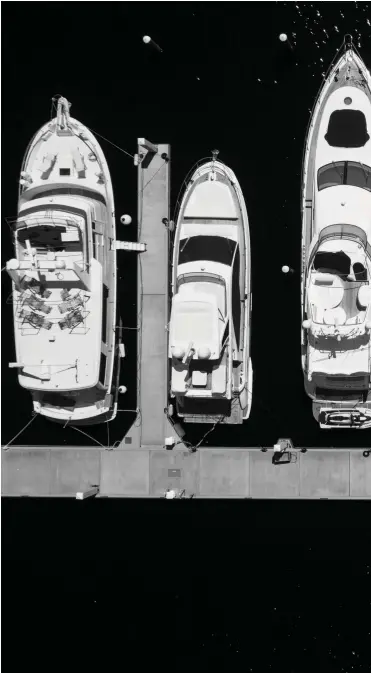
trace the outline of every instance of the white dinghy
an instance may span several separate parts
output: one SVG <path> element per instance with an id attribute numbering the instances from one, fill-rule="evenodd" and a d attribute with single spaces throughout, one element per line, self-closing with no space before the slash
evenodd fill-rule
<path id="1" fill-rule="evenodd" d="M 323 83 L 313 111 L 306 140 L 303 168 L 302 195 L 302 267 L 301 290 L 302 314 L 302 364 L 306 391 L 313 401 L 313 414 L 322 429 L 341 428 L 365 429 L 371 427 L 371 284 L 371 79 L 370 74 L 350 39 L 345 38 L 344 43 Z"/>
<path id="2" fill-rule="evenodd" d="M 251 406 L 253 373 L 250 355 L 251 287 L 250 243 L 248 217 L 242 192 L 234 172 L 215 158 L 219 152 L 214 151 L 212 160 L 198 165 L 188 181 L 180 206 L 177 220 L 173 252 L 171 319 L 169 329 L 169 356 L 171 363 L 170 395 L 175 401 L 178 415 L 186 422 L 203 423 L 241 423 L 249 417 Z"/>
<path id="3" fill-rule="evenodd" d="M 17 219 L 13 222 L 15 257 L 7 263 L 7 270 L 12 279 L 16 362 L 9 364 L 18 370 L 19 384 L 31 392 L 35 412 L 57 422 L 76 424 L 100 423 L 115 418 L 117 405 L 112 394 L 115 353 L 116 295 L 116 264 L 114 202 L 110 175 L 103 152 L 93 134 L 82 124 L 70 117 L 68 100 L 60 96 L 57 106 L 57 115 L 37 132 L 27 149 L 22 166 Z"/>

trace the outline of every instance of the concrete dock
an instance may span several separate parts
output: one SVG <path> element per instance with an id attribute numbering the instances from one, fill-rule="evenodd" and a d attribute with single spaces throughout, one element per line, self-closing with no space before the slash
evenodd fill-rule
<path id="1" fill-rule="evenodd" d="M 54 497 L 113 497 L 156 498 L 163 497 L 166 489 L 184 489 L 186 497 L 204 498 L 313 499 L 371 499 L 371 459 L 362 454 L 369 449 L 335 449 L 316 447 L 293 447 L 290 462 L 276 465 L 272 464 L 273 447 L 211 447 L 202 445 L 194 452 L 186 446 L 169 416 L 168 327 L 170 317 L 169 278 L 170 162 L 170 149 L 168 145 L 155 145 L 141 138 L 138 143 L 138 242 L 142 251 L 138 251 L 137 412 L 127 411 L 133 423 L 120 442 L 112 446 L 31 446 L 13 445 L 2 447 L 2 496 Z M 165 448 L 168 439 L 174 437 L 173 448 Z M 126 411 L 120 410 L 122 420 Z"/>
<path id="2" fill-rule="evenodd" d="M 98 487 L 98 497 L 115 497 L 156 498 L 163 497 L 166 489 L 185 489 L 185 496 L 197 498 L 270 499 L 337 499 L 342 500 L 371 498 L 371 458 L 364 458 L 361 450 L 320 448 L 302 453 L 297 448 L 293 452 L 294 461 L 286 464 L 272 465 L 272 449 L 262 453 L 261 448 L 203 448 L 193 453 L 178 448 L 170 451 L 156 447 L 135 449 L 107 450 L 91 447 L 27 447 L 14 447 L 2 453 L 2 496 L 59 497 L 75 497 L 78 492 Z"/>

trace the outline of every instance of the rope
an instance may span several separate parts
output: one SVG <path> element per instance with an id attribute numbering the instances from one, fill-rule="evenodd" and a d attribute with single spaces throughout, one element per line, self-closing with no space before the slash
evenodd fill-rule
<path id="1" fill-rule="evenodd" d="M 164 165 L 164 164 L 169 162 L 165 161 L 164 162 L 164 163 L 160 165 L 160 166 L 156 172 L 155 172 L 151 178 L 143 187 L 141 191 L 141 194 L 143 194 L 145 188 L 147 187 L 157 174 Z"/>
<path id="2" fill-rule="evenodd" d="M 104 140 L 128 156 L 134 159 L 134 155 L 128 152 L 114 143 L 103 136 L 97 132 L 85 125 L 87 129 L 95 135 L 96 135 Z"/>
<path id="3" fill-rule="evenodd" d="M 37 415 L 35 411 L 30 421 L 23 427 L 21 431 L 16 434 L 3 448 L 4 451 L 8 450 L 9 447 L 12 442 L 21 434 L 22 434 L 25 429 L 33 422 Z"/>
<path id="4" fill-rule="evenodd" d="M 90 439 L 94 441 L 103 448 L 107 448 L 106 447 L 93 437 L 87 433 L 74 426 L 70 425 L 69 427 L 79 432 L 84 435 Z"/>

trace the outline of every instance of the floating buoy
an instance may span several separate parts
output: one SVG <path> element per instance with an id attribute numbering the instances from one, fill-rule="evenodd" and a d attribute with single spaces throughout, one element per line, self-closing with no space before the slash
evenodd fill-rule
<path id="1" fill-rule="evenodd" d="M 119 394 L 124 394 L 128 391 L 127 390 L 126 386 L 122 385 L 120 386 L 119 386 L 118 390 Z"/>
<path id="2" fill-rule="evenodd" d="M 14 258 L 10 260 L 9 260 L 6 265 L 8 270 L 18 270 L 20 266 L 20 264 L 18 260 Z"/>
<path id="3" fill-rule="evenodd" d="M 308 319 L 307 319 L 303 321 L 302 325 L 303 329 L 309 329 L 311 325 L 311 321 Z"/>
<path id="4" fill-rule="evenodd" d="M 281 269 L 283 273 L 287 274 L 288 273 L 294 273 L 294 270 L 290 267 L 286 265 L 282 266 L 282 269 Z"/>
<path id="5" fill-rule="evenodd" d="M 121 224 L 125 225 L 129 225 L 132 223 L 132 219 L 130 215 L 126 214 L 125 214 L 121 216 L 120 219 Z"/>
<path id="6" fill-rule="evenodd" d="M 182 359 L 185 355 L 185 351 L 183 348 L 179 347 L 172 347 L 172 354 L 175 359 Z"/>
<path id="7" fill-rule="evenodd" d="M 283 33 L 282 32 L 279 36 L 279 40 L 282 42 L 287 44 L 292 51 L 293 49 L 293 47 L 288 38 L 287 34 Z"/>
<path id="8" fill-rule="evenodd" d="M 205 347 L 200 347 L 198 350 L 198 358 L 201 359 L 209 359 L 211 355 L 211 351 L 207 346 Z"/>
<path id="9" fill-rule="evenodd" d="M 164 52 L 163 51 L 157 43 L 153 41 L 151 37 L 147 35 L 144 35 L 142 39 L 145 44 L 152 44 L 153 47 L 160 52 Z"/>

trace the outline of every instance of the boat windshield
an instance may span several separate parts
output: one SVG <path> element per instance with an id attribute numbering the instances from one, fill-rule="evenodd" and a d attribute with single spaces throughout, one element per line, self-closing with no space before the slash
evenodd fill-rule
<path id="1" fill-rule="evenodd" d="M 179 249 L 179 256 L 178 263 L 180 264 L 204 260 L 221 263 L 229 266 L 232 264 L 234 252 L 236 247 L 236 242 L 228 238 L 219 236 L 203 236 L 199 235 L 181 239 Z"/>
<path id="2" fill-rule="evenodd" d="M 318 170 L 317 181 L 319 191 L 330 187 L 342 185 L 347 185 L 361 188 L 371 192 L 371 168 L 359 162 L 347 161 L 340 162 L 333 162 L 322 167 Z"/>

